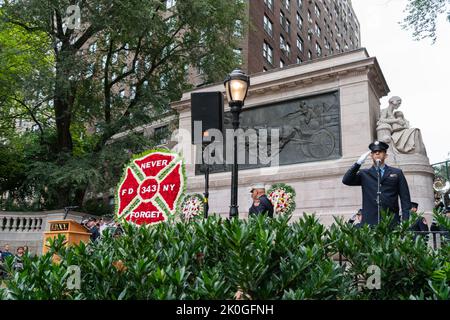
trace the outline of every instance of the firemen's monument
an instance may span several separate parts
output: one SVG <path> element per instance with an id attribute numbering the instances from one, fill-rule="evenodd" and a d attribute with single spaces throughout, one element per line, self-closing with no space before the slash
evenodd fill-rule
<path id="1" fill-rule="evenodd" d="M 294 220 L 304 212 L 314 213 L 326 224 L 333 222 L 333 216 L 340 215 L 347 217 L 356 212 L 361 206 L 361 188 L 348 188 L 342 184 L 342 177 L 346 171 L 368 147 L 369 143 L 377 139 L 383 140 L 392 146 L 388 152 L 387 164 L 403 170 L 410 188 L 411 200 L 420 204 L 420 209 L 427 214 L 431 213 L 434 203 L 432 184 L 434 175 L 419 130 L 408 125 L 402 112 L 396 111 L 398 106 L 380 106 L 380 99 L 388 95 L 390 91 L 376 58 L 370 57 L 364 48 L 259 74 L 251 75 L 251 85 L 240 120 L 242 129 L 278 129 L 277 146 L 279 150 L 276 166 L 256 163 L 239 165 L 239 217 L 246 218 L 251 203 L 248 187 L 255 183 L 264 183 L 268 186 L 282 181 L 296 189 Z M 229 215 L 231 174 L 225 165 L 215 164 L 211 166 L 209 198 L 210 213 Z M 201 193 L 204 188 L 204 179 L 198 159 L 201 155 L 188 137 L 178 138 L 176 147 L 183 154 L 186 165 L 186 193 Z M 224 91 L 223 82 L 184 93 L 181 100 L 172 104 L 172 108 L 179 113 L 179 132 L 191 132 L 191 92 Z M 231 128 L 228 105 L 225 100 L 224 128 Z M 394 96 L 388 102 L 398 104 L 402 99 Z M 402 110 L 407 117 L 407 104 Z M 371 165 L 367 160 L 366 167 Z"/>

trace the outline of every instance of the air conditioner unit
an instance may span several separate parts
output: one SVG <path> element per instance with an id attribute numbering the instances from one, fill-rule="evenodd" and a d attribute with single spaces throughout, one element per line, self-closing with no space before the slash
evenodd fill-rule
<path id="1" fill-rule="evenodd" d="M 308 34 L 312 34 L 310 35 L 314 34 L 314 30 L 313 29 L 309 29 L 308 32 Z"/>
<path id="2" fill-rule="evenodd" d="M 282 50 L 286 50 L 286 47 L 284 43 L 280 43 L 280 49 Z"/>

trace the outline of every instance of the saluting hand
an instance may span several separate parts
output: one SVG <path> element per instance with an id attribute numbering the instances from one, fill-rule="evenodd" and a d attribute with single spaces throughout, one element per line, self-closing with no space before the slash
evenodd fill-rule
<path id="1" fill-rule="evenodd" d="M 364 163 L 371 152 L 372 151 L 369 151 L 367 152 L 362 155 L 361 156 L 357 161 L 357 164 L 362 165 Z"/>

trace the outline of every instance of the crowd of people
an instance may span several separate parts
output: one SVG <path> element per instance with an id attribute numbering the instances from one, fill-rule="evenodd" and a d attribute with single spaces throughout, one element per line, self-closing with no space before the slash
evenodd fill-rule
<path id="1" fill-rule="evenodd" d="M 101 217 L 102 218 L 90 217 L 82 220 L 81 224 L 88 229 L 91 234 L 91 241 L 95 241 L 100 238 L 106 230 L 111 230 L 113 237 L 119 236 L 123 234 L 123 230 L 121 226 L 118 222 L 111 218 Z"/>
<path id="2" fill-rule="evenodd" d="M 4 270 L 4 266 L 3 266 L 7 259 L 13 259 L 13 267 L 14 269 L 19 271 L 23 269 L 23 256 L 28 253 L 28 247 L 26 246 L 19 246 L 16 250 L 15 256 L 14 254 L 10 252 L 10 248 L 9 244 L 5 244 L 5 246 L 1 249 L 0 250 L 0 279 L 4 278 L 6 274 Z"/>
<path id="3" fill-rule="evenodd" d="M 104 233 L 107 229 L 111 230 L 114 237 L 120 236 L 123 232 L 122 226 L 111 218 L 105 218 L 101 217 L 99 218 L 91 217 L 84 220 L 80 223 L 87 228 L 91 234 L 90 238 L 92 242 L 93 241 L 97 241 L 97 239 L 101 238 Z M 5 244 L 3 248 L 0 248 L 0 279 L 4 279 L 6 275 L 4 266 L 5 262 L 9 259 L 13 259 L 13 268 L 18 271 L 23 270 L 23 259 L 24 255 L 30 254 L 28 246 L 21 246 L 17 247 L 15 254 L 12 253 L 9 244 Z"/>

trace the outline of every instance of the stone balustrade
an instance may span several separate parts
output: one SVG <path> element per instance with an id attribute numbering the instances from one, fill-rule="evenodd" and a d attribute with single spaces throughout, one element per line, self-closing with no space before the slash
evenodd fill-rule
<path id="1" fill-rule="evenodd" d="M 16 212 L 0 211 L 0 250 L 4 250 L 4 245 L 9 244 L 11 253 L 15 253 L 17 247 L 22 246 L 28 246 L 30 254 L 41 254 L 42 250 L 44 232 L 49 230 L 49 226 L 48 222 L 54 220 L 62 220 L 64 217 L 64 210 L 54 210 L 52 211 L 30 212 Z M 77 212 L 70 211 L 65 219 L 80 222 L 83 217 L 88 217 L 89 215 Z"/>
<path id="2" fill-rule="evenodd" d="M 29 214 L 25 215 L 17 214 L 0 214 L 0 232 L 42 232 L 44 226 L 43 224 L 46 219 L 46 215 L 36 214 Z"/>

